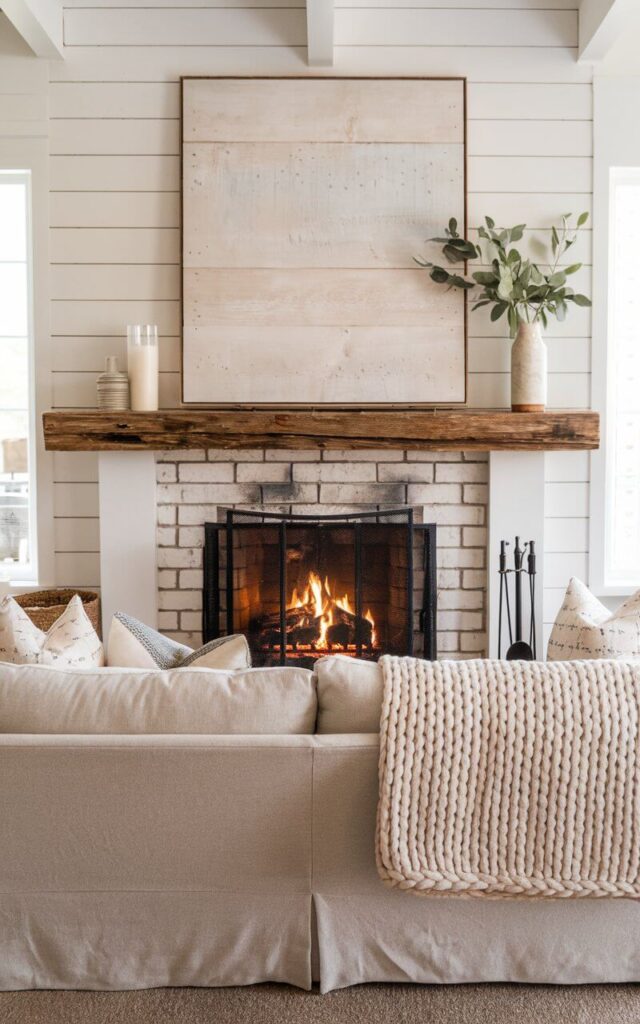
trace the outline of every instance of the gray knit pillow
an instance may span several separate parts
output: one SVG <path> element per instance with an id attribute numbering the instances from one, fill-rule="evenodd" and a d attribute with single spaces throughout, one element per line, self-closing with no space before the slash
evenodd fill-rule
<path id="1" fill-rule="evenodd" d="M 121 612 L 116 612 L 111 623 L 107 648 L 107 665 L 119 667 L 172 669 L 186 667 L 203 667 L 223 669 L 227 671 L 245 669 L 251 667 L 250 651 L 244 635 L 234 635 L 215 639 L 195 650 L 169 638 L 131 616 Z"/>

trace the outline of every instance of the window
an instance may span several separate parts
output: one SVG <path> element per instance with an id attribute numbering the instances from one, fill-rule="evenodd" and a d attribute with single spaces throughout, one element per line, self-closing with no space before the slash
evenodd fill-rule
<path id="1" fill-rule="evenodd" d="M 32 283 L 31 210 L 30 171 L 0 172 L 0 570 L 7 571 L 11 579 L 28 581 L 35 578 L 36 557 L 35 544 L 36 536 L 34 422 Z"/>
<path id="2" fill-rule="evenodd" d="M 640 236 L 640 168 L 610 168 L 610 227 L 609 268 L 607 408 L 607 454 L 605 500 L 605 577 L 607 585 L 636 586 L 640 580 L 640 274 L 638 256 L 638 240 Z"/>

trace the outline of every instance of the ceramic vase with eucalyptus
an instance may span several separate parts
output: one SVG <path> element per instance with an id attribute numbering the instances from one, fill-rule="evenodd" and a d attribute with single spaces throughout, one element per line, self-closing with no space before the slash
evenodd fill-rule
<path id="1" fill-rule="evenodd" d="M 519 326 L 511 351 L 511 403 L 513 412 L 538 412 L 544 410 L 547 400 L 547 349 L 541 335 L 539 322 L 527 323 L 522 322 Z"/>

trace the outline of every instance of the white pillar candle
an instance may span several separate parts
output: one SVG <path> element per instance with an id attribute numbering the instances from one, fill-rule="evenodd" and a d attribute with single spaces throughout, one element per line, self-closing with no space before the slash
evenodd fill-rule
<path id="1" fill-rule="evenodd" d="M 159 405 L 158 388 L 158 337 L 156 325 L 131 325 L 127 327 L 128 376 L 129 374 L 131 409 L 137 411 L 156 411 Z"/>

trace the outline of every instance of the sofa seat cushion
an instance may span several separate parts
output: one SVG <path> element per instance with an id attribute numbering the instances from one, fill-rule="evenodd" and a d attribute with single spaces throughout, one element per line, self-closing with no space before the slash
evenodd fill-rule
<path id="1" fill-rule="evenodd" d="M 317 709 L 315 679 L 310 671 L 296 668 L 268 668 L 234 672 L 197 668 L 163 671 L 108 668 L 86 671 L 56 669 L 43 666 L 17 666 L 0 662 L 0 733 L 57 734 L 310 734 L 314 731 Z"/>
<path id="2" fill-rule="evenodd" d="M 378 664 L 360 660 L 341 655 L 320 658 L 315 665 L 318 693 L 318 719 L 317 732 L 326 734 L 347 733 L 377 733 L 379 729 L 383 690 L 382 672 Z"/>

